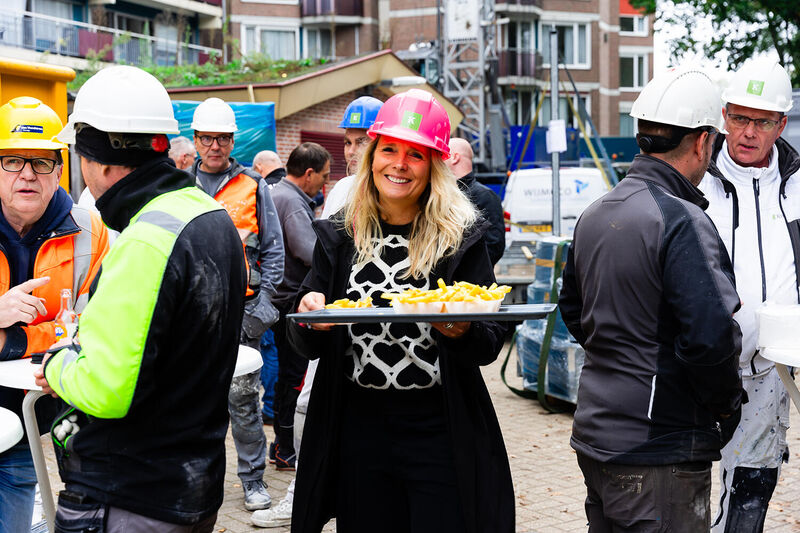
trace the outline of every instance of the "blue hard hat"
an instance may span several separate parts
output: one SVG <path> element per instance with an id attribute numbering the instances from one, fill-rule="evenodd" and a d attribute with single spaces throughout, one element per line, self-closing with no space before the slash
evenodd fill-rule
<path id="1" fill-rule="evenodd" d="M 346 108 L 342 122 L 339 124 L 339 128 L 349 128 L 368 129 L 374 122 L 380 109 L 383 104 L 382 100 L 369 96 L 361 96 L 350 103 Z"/>

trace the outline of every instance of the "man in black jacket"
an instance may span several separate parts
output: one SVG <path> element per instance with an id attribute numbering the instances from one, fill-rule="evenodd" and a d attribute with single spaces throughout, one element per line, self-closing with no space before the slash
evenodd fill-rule
<path id="1" fill-rule="evenodd" d="M 237 230 L 224 209 L 196 187 L 193 177 L 167 160 L 167 134 L 179 131 L 168 94 L 155 77 L 133 66 L 114 66 L 99 71 L 80 88 L 68 123 L 57 138 L 72 145 L 81 158 L 82 173 L 105 223 L 121 233 L 103 261 L 96 288 L 80 319 L 80 345 L 71 344 L 46 360 L 36 379 L 45 392 L 55 392 L 71 406 L 57 421 L 59 431 L 52 431 L 60 475 L 67 488 L 60 493 L 54 531 L 169 531 L 177 533 L 209 533 L 222 503 L 225 468 L 225 440 L 228 428 L 227 397 L 236 362 L 246 286 L 243 251 Z"/>
<path id="2" fill-rule="evenodd" d="M 470 199 L 490 224 L 485 235 L 487 247 L 492 265 L 496 264 L 502 257 L 505 249 L 505 227 L 502 204 L 499 196 L 486 186 L 476 180 L 473 170 L 473 161 L 474 154 L 469 142 L 461 138 L 452 138 L 449 143 L 450 151 L 450 159 L 444 160 L 458 180 L 459 187 Z"/>
<path id="3" fill-rule="evenodd" d="M 626 179 L 585 211 L 577 224 L 565 271 L 559 306 L 567 327 L 586 350 L 571 440 L 587 485 L 586 511 L 592 533 L 622 528 L 692 532 L 710 530 L 711 461 L 720 459 L 720 449 L 730 437 L 740 415 L 742 392 L 738 366 L 742 332 L 731 316 L 740 307 L 730 260 L 713 224 L 703 211 L 708 203 L 696 187 L 707 168 L 715 136 L 722 128 L 721 102 L 715 84 L 700 70 L 676 70 L 655 78 L 643 89 L 630 114 L 639 120 L 638 143 L 643 153 L 636 156 Z"/>
<path id="4" fill-rule="evenodd" d="M 257 153 L 253 160 L 253 170 L 260 174 L 266 182 L 270 189 L 286 175 L 286 170 L 283 166 L 277 153 L 270 150 L 264 150 Z"/>

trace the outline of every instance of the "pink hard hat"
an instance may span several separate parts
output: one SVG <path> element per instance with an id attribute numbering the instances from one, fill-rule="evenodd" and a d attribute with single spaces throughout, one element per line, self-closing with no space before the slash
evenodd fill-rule
<path id="1" fill-rule="evenodd" d="M 445 109 L 429 92 L 418 89 L 411 89 L 405 92 L 396 94 L 387 100 L 380 109 L 374 122 L 367 132 L 370 137 L 375 139 L 379 134 L 429 147 L 441 153 L 443 159 L 449 159 L 450 120 Z"/>

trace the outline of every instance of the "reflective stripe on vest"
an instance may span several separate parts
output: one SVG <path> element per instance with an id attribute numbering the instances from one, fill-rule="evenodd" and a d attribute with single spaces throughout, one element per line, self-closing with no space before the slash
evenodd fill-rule
<path id="1" fill-rule="evenodd" d="M 179 234 L 185 225 L 184 222 L 170 214 L 163 211 L 149 211 L 142 214 L 137 220 L 137 222 L 146 222 L 154 225 L 176 235 Z"/>
<path id="2" fill-rule="evenodd" d="M 82 229 L 73 239 L 73 284 L 72 288 L 75 311 L 79 314 L 82 312 L 88 302 L 89 292 L 81 294 L 80 291 L 84 284 L 87 276 L 91 268 L 92 256 L 92 218 L 89 210 L 79 209 L 73 209 L 71 213 L 76 223 Z"/>
<path id="3" fill-rule="evenodd" d="M 255 253 L 248 253 L 248 244 L 260 242 L 257 237 L 259 233 L 257 211 L 258 182 L 252 177 L 241 173 L 230 179 L 214 198 L 224 207 L 233 221 L 238 231 L 243 244 L 247 272 L 248 286 L 246 292 L 246 297 L 253 297 L 260 286 L 260 273 L 258 259 L 258 246 L 255 247 Z M 256 236 L 255 240 L 251 236 Z"/>

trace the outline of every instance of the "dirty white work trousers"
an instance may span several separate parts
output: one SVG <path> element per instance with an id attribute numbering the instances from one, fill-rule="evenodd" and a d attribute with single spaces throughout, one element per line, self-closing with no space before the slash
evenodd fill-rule
<path id="1" fill-rule="evenodd" d="M 788 457 L 786 435 L 789 424 L 789 396 L 775 368 L 771 367 L 759 374 L 742 377 L 743 385 L 750 401 L 742 406 L 741 420 L 730 442 L 723 448 L 720 466 L 720 508 L 712 524 L 712 533 L 757 533 L 762 531 L 768 505 L 780 474 L 780 466 Z"/>

